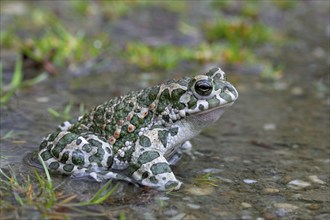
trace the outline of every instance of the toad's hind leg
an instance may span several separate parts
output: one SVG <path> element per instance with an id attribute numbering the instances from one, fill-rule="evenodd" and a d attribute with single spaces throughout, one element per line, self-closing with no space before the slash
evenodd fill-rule
<path id="1" fill-rule="evenodd" d="M 107 141 L 103 138 L 90 133 L 81 134 L 81 135 L 66 131 L 57 131 L 47 136 L 40 145 L 39 154 L 47 166 L 48 170 L 75 176 L 85 176 L 90 175 L 91 172 L 104 171 L 111 167 L 113 160 L 113 153 L 111 147 Z"/>

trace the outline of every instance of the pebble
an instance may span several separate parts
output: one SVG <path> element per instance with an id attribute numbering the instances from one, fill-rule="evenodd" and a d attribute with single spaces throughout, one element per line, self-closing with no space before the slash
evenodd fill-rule
<path id="1" fill-rule="evenodd" d="M 322 48 L 320 47 L 316 47 L 312 52 L 313 55 L 318 58 L 322 58 L 326 56 L 327 55 L 326 51 Z"/>
<path id="2" fill-rule="evenodd" d="M 311 210 L 317 210 L 321 207 L 317 204 L 308 204 L 306 207 Z"/>
<path id="3" fill-rule="evenodd" d="M 307 187 L 311 185 L 310 183 L 297 179 L 295 180 L 290 181 L 287 185 L 289 185 L 287 186 L 293 189 L 302 189 Z"/>
<path id="4" fill-rule="evenodd" d="M 297 209 L 298 209 L 298 207 L 294 205 L 287 203 L 276 203 L 272 205 L 274 206 L 274 207 L 279 209 L 283 209 L 287 211 L 287 212 L 291 212 Z"/>
<path id="5" fill-rule="evenodd" d="M 302 88 L 300 87 L 293 87 L 291 90 L 291 94 L 297 96 L 303 95 L 303 93 L 304 93 Z"/>
<path id="6" fill-rule="evenodd" d="M 300 146 L 297 144 L 293 144 L 292 147 L 294 149 L 298 149 Z"/>
<path id="7" fill-rule="evenodd" d="M 247 184 L 253 184 L 257 182 L 256 180 L 250 179 L 244 179 L 243 182 Z"/>
<path id="8" fill-rule="evenodd" d="M 233 181 L 227 178 L 221 177 L 222 176 L 217 176 L 218 179 L 224 182 L 229 183 L 233 183 Z"/>
<path id="9" fill-rule="evenodd" d="M 161 196 L 157 198 L 160 200 L 165 201 L 170 199 L 170 198 L 165 196 Z"/>
<path id="10" fill-rule="evenodd" d="M 192 214 L 188 214 L 184 216 L 183 220 L 199 220 L 199 218 L 198 218 Z"/>
<path id="11" fill-rule="evenodd" d="M 263 216 L 265 220 L 276 220 L 277 218 L 277 216 L 275 214 L 271 213 L 265 213 Z"/>
<path id="12" fill-rule="evenodd" d="M 322 161 L 324 162 L 322 163 L 330 163 L 330 159 L 326 159 Z"/>
<path id="13" fill-rule="evenodd" d="M 269 194 L 274 194 L 279 192 L 280 190 L 276 188 L 265 188 L 263 191 L 264 193 Z"/>
<path id="14" fill-rule="evenodd" d="M 303 199 L 303 195 L 301 194 L 295 194 L 291 197 L 297 200 L 299 200 Z"/>
<path id="15" fill-rule="evenodd" d="M 226 158 L 222 159 L 226 162 L 234 162 L 240 160 L 240 157 L 232 156 L 228 157 L 224 157 Z"/>
<path id="16" fill-rule="evenodd" d="M 205 195 L 209 195 L 213 193 L 214 192 L 214 188 L 210 186 L 196 187 L 198 186 L 192 186 L 185 190 L 189 193 L 193 195 L 201 196 Z"/>
<path id="17" fill-rule="evenodd" d="M 313 183 L 322 184 L 323 185 L 327 183 L 325 182 L 320 179 L 315 175 L 312 175 L 308 177 Z"/>
<path id="18" fill-rule="evenodd" d="M 288 213 L 292 212 L 297 209 L 298 209 L 298 207 L 294 205 L 287 203 L 276 203 L 272 205 L 277 209 L 275 213 L 279 216 L 279 217 L 284 216 Z"/>
<path id="19" fill-rule="evenodd" d="M 49 102 L 49 97 L 39 97 L 35 99 L 37 100 L 36 101 L 40 103 L 45 103 Z"/>
<path id="20" fill-rule="evenodd" d="M 268 124 L 264 124 L 263 128 L 264 130 L 269 131 L 276 130 L 276 124 L 272 123 L 266 123 Z"/>
<path id="21" fill-rule="evenodd" d="M 321 214 L 317 216 L 316 215 L 314 219 L 317 220 L 329 220 L 330 218 L 330 214 L 328 213 L 323 213 L 325 214 Z"/>
<path id="22" fill-rule="evenodd" d="M 187 206 L 193 209 L 200 209 L 200 205 L 189 203 L 188 202 Z"/>
<path id="23" fill-rule="evenodd" d="M 171 218 L 169 219 L 172 220 L 178 220 L 185 219 L 183 218 L 187 215 L 184 213 L 179 213 L 178 215 L 174 216 Z"/>
<path id="24" fill-rule="evenodd" d="M 241 204 L 243 208 L 250 208 L 253 206 L 251 204 L 244 202 L 241 203 Z"/>
<path id="25" fill-rule="evenodd" d="M 224 171 L 222 169 L 212 168 L 208 168 L 201 171 L 204 173 L 210 173 L 214 174 L 219 173 Z"/>
<path id="26" fill-rule="evenodd" d="M 164 215 L 169 216 L 174 216 L 178 214 L 178 211 L 176 207 L 172 207 L 164 211 Z"/>
<path id="27" fill-rule="evenodd" d="M 251 215 L 251 212 L 247 210 L 243 210 L 245 211 L 242 211 L 241 219 L 244 220 L 246 220 L 253 219 Z"/>
<path id="28" fill-rule="evenodd" d="M 275 82 L 274 85 L 274 89 L 277 90 L 282 91 L 287 89 L 288 87 L 288 83 L 284 82 Z"/>

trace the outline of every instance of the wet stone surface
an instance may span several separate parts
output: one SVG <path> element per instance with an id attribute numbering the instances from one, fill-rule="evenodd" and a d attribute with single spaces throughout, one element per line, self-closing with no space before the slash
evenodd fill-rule
<path id="1" fill-rule="evenodd" d="M 330 218 L 330 194 L 329 183 L 330 179 L 329 112 L 329 94 L 322 95 L 317 88 L 318 81 L 325 78 L 329 81 L 329 64 L 322 57 L 322 48 L 326 50 L 329 34 L 325 33 L 329 26 L 320 0 L 297 5 L 292 13 L 283 15 L 282 21 L 286 23 L 285 31 L 295 39 L 294 43 L 280 50 L 276 58 L 285 64 L 284 78 L 277 84 L 259 81 L 258 76 L 224 69 L 229 75 L 240 94 L 239 100 L 224 115 L 221 119 L 192 140 L 194 161 L 185 154 L 179 163 L 173 167 L 174 172 L 184 184 L 179 191 L 167 193 L 136 187 L 127 183 L 120 182 L 119 189 L 103 205 L 87 208 L 95 212 L 106 212 L 111 214 L 98 218 L 103 219 L 118 217 L 120 213 L 125 213 L 126 219 L 257 219 L 310 219 L 325 220 Z M 1 109 L 1 136 L 13 129 L 17 134 L 14 139 L 1 140 L 1 168 L 6 170 L 9 166 L 20 172 L 33 174 L 32 169 L 23 162 L 23 155 L 37 149 L 43 136 L 61 122 L 50 117 L 47 108 L 61 109 L 72 99 L 79 102 L 84 102 L 89 109 L 113 96 L 123 94 L 132 89 L 138 89 L 173 77 L 172 73 L 149 75 L 147 82 L 141 83 L 146 75 L 133 73 L 130 69 L 123 78 L 120 72 L 109 74 L 86 75 L 78 79 L 61 76 L 54 80 L 43 83 L 33 90 L 21 91 L 10 103 L 9 108 Z M 90 181 L 83 181 L 54 175 L 53 180 L 60 190 L 78 195 L 78 199 L 83 201 L 92 196 L 103 184 Z M 141 39 L 150 33 L 133 33 L 130 27 L 135 25 L 129 19 L 124 18 L 111 28 L 119 33 L 131 32 L 122 40 Z M 196 184 L 199 175 L 211 174 L 214 184 Z M 172 14 L 156 10 L 137 21 L 141 25 L 150 16 L 172 16 Z M 155 33 L 155 39 L 164 42 L 180 41 L 181 35 L 160 37 Z M 38 219 L 38 213 L 25 209 L 23 215 Z M 6 211 L 7 216 L 14 216 L 10 211 Z M 172 28 L 170 24 L 165 23 L 166 28 Z M 314 37 L 310 32 L 319 34 Z M 160 28 L 157 33 L 164 33 Z"/>

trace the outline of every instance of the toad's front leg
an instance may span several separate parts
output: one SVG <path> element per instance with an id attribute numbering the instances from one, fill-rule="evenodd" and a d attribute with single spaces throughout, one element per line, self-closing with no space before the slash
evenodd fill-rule
<path id="1" fill-rule="evenodd" d="M 178 180 L 177 180 L 168 163 L 166 159 L 162 156 L 160 152 L 152 148 L 146 149 L 141 148 L 137 147 L 135 152 L 132 154 L 133 158 L 130 165 L 132 172 L 132 177 L 139 183 L 143 185 L 149 186 L 161 190 L 175 190 L 179 189 L 182 183 Z"/>

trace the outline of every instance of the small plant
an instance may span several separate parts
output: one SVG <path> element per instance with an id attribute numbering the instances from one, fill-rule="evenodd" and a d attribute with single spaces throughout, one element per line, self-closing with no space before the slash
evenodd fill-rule
<path id="1" fill-rule="evenodd" d="M 213 42 L 219 40 L 225 40 L 231 43 L 237 44 L 241 46 L 253 46 L 257 44 L 264 43 L 270 40 L 271 36 L 272 36 L 271 29 L 265 25 L 259 22 L 255 22 L 249 21 L 245 19 L 240 18 L 236 18 L 231 20 L 227 19 L 219 19 L 215 22 L 209 23 L 205 26 L 205 31 L 207 40 Z"/>
<path id="2" fill-rule="evenodd" d="M 230 44 L 226 47 L 217 43 L 204 43 L 197 46 L 188 48 L 184 47 L 173 46 L 167 45 L 168 46 L 153 47 L 145 44 L 137 43 L 131 43 L 127 45 L 124 55 L 128 60 L 131 63 L 136 65 L 142 69 L 165 69 L 167 70 L 175 68 L 180 62 L 185 61 L 190 61 L 202 63 L 213 62 L 225 62 L 229 64 L 234 64 L 252 61 L 255 60 L 254 54 L 249 50 L 245 48 L 241 48 L 239 44 L 236 43 Z"/>
<path id="3" fill-rule="evenodd" d="M 94 47 L 93 44 L 87 43 L 82 33 L 73 35 L 68 31 L 60 24 L 56 24 L 52 29 L 48 28 L 41 37 L 37 38 L 29 39 L 21 42 L 21 47 L 22 53 L 32 60 L 38 63 L 50 62 L 56 64 L 54 65 L 62 66 L 68 61 L 79 61 L 84 60 L 88 58 L 97 56 L 100 53 L 99 48 Z"/>
<path id="4" fill-rule="evenodd" d="M 205 174 L 204 174 L 196 176 L 193 181 L 197 186 L 203 186 L 207 185 L 214 186 L 218 186 L 218 178 L 209 173 Z"/>
<path id="5" fill-rule="evenodd" d="M 61 112 L 57 111 L 52 108 L 49 108 L 47 109 L 50 114 L 55 118 L 59 118 L 65 121 L 69 120 L 70 119 L 74 117 L 71 115 L 71 111 L 73 106 L 73 102 L 69 102 L 65 107 L 63 111 Z M 80 115 L 83 115 L 86 111 L 83 103 L 80 103 L 79 108 Z"/>
<path id="6" fill-rule="evenodd" d="M 267 62 L 264 62 L 262 68 L 263 66 L 262 71 L 260 75 L 263 80 L 269 81 L 273 81 L 277 80 L 281 78 L 283 74 L 283 66 L 281 66 L 273 67 L 273 65 Z"/>
<path id="7" fill-rule="evenodd" d="M 20 57 L 19 57 L 16 62 L 16 63 L 12 79 L 10 83 L 8 85 L 4 85 L 3 78 L 2 65 L 0 62 L 0 83 L 1 91 L 0 106 L 2 106 L 6 104 L 15 93 L 16 92 L 23 87 L 26 87 L 34 85 L 46 79 L 48 74 L 44 73 L 43 73 L 39 75 L 34 78 L 27 80 L 23 80 L 22 61 Z"/>
<path id="8" fill-rule="evenodd" d="M 9 131 L 2 137 L 0 137 L 0 140 L 3 140 L 10 139 L 16 136 L 15 132 L 13 131 L 15 130 L 11 130 Z"/>
<path id="9" fill-rule="evenodd" d="M 294 0 L 274 0 L 272 1 L 274 5 L 281 9 L 285 10 L 289 10 L 292 9 L 297 5 L 298 1 Z"/>
<path id="10" fill-rule="evenodd" d="M 126 48 L 125 54 L 129 61 L 130 62 L 137 65 L 143 69 L 166 69 L 166 70 L 174 68 L 181 60 L 186 59 L 192 56 L 192 51 L 181 47 L 170 46 L 168 45 L 155 47 L 140 43 L 129 43 Z"/>
<path id="11" fill-rule="evenodd" d="M 37 180 L 37 185 L 31 180 L 30 176 L 26 176 L 21 174 L 19 178 L 15 172 L 11 169 L 10 171 L 10 175 L 8 175 L 0 168 L 0 181 L 1 179 L 0 194 L 3 197 L 11 197 L 15 200 L 6 200 L 6 202 L 0 203 L 0 209 L 13 205 L 17 205 L 23 208 L 34 208 L 45 218 L 58 219 L 69 218 L 71 214 L 75 216 L 79 215 L 84 216 L 88 215 L 93 216 L 101 215 L 101 213 L 88 212 L 77 208 L 88 206 L 101 204 L 114 193 L 118 186 L 117 185 L 109 189 L 111 181 L 108 182 L 96 192 L 92 198 L 87 201 L 79 202 L 72 202 L 76 199 L 76 195 L 65 195 L 61 192 L 57 191 L 53 185 L 52 180 L 45 164 L 41 158 L 39 157 L 44 170 L 45 176 L 41 176 L 34 168 L 34 174 Z M 60 212 L 60 210 L 64 210 L 66 208 L 66 212 Z M 8 204 L 9 201 L 13 204 Z"/>

